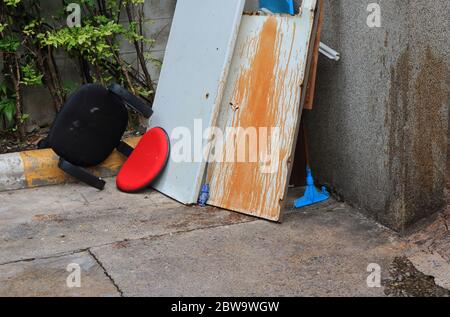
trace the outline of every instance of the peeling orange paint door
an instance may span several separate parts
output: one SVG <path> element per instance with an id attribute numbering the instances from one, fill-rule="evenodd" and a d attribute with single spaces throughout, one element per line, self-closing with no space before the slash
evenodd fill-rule
<path id="1" fill-rule="evenodd" d="M 210 205 L 244 213 L 279 222 L 281 215 L 281 209 L 286 194 L 299 126 L 302 107 L 305 99 L 303 85 L 309 75 L 310 47 L 315 21 L 316 0 L 303 0 L 301 15 L 297 16 L 278 15 L 266 16 L 244 16 L 242 21 L 218 119 L 218 126 L 225 135 L 224 142 L 215 145 L 210 154 L 208 169 L 207 180 L 210 185 Z"/>

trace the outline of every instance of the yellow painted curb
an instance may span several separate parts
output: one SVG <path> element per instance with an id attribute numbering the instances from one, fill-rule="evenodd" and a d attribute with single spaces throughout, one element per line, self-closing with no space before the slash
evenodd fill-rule
<path id="1" fill-rule="evenodd" d="M 23 164 L 23 174 L 26 188 L 30 188 L 34 187 L 59 184 L 76 181 L 73 177 L 69 176 L 58 168 L 59 157 L 50 149 L 45 149 L 41 150 L 36 150 L 20 152 L 19 154 Z M 115 150 L 104 162 L 97 166 L 89 169 L 96 175 L 100 177 L 110 177 L 115 176 L 126 159 L 124 156 Z M 134 147 L 136 146 L 140 139 L 140 137 L 133 137 L 125 140 L 125 142 Z"/>

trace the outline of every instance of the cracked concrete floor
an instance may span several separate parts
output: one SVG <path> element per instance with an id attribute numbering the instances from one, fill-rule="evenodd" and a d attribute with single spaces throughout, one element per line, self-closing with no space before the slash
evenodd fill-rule
<path id="1" fill-rule="evenodd" d="M 300 211 L 286 210 L 284 223 L 277 224 L 214 208 L 186 207 L 154 191 L 136 195 L 126 195 L 115 190 L 113 179 L 109 179 L 106 191 L 99 192 L 81 184 L 73 184 L 0 193 L 0 296 L 275 296 L 357 296 L 412 295 L 402 288 L 403 281 L 412 278 L 409 266 L 405 277 L 393 272 L 391 265 L 403 257 L 424 273 L 427 288 L 437 287 L 441 293 L 426 290 L 431 294 L 447 294 L 440 286 L 450 288 L 449 279 L 450 250 L 446 249 L 449 236 L 440 217 L 409 237 L 403 238 L 367 219 L 345 204 L 333 200 Z M 368 288 L 367 283 L 367 266 L 372 263 L 380 264 L 383 282 L 382 288 Z M 66 267 L 75 263 L 80 267 L 81 287 L 68 288 L 66 282 L 70 274 Z M 292 199 L 301 193 L 291 191 L 288 206 L 292 205 Z"/>

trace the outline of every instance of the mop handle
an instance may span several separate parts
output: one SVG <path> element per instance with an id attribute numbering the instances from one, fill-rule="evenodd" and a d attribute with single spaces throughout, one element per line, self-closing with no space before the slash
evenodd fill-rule
<path id="1" fill-rule="evenodd" d="M 307 167 L 309 168 L 309 159 L 308 142 L 306 129 L 305 124 L 304 122 L 302 125 L 304 145 L 305 151 L 305 159 Z"/>

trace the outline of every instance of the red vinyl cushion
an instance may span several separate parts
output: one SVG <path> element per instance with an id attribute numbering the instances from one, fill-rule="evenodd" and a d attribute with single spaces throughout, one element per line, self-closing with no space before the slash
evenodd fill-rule
<path id="1" fill-rule="evenodd" d="M 162 171 L 165 166 L 166 166 L 169 155 L 169 139 L 167 133 L 161 128 L 154 128 L 150 130 L 143 136 L 134 150 L 122 167 L 116 179 L 116 184 L 119 190 L 126 192 L 136 192 L 144 189 L 148 187 Z"/>

